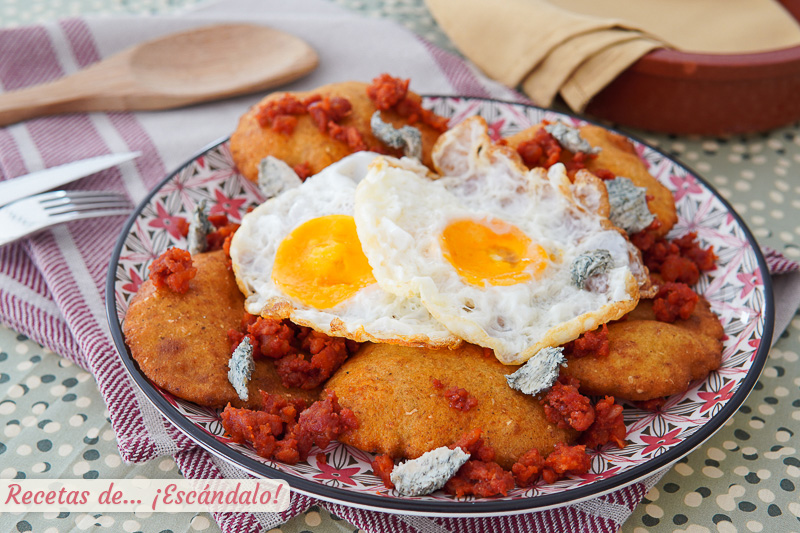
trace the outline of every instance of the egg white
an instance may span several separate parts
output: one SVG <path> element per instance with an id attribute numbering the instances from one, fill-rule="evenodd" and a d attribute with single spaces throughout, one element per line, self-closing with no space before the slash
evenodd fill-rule
<path id="1" fill-rule="evenodd" d="M 315 309 L 285 294 L 271 278 L 278 246 L 295 228 L 311 219 L 328 215 L 353 215 L 355 185 L 365 174 L 368 165 L 378 154 L 367 152 L 359 152 L 331 165 L 296 188 L 290 189 L 267 201 L 243 217 L 242 224 L 233 237 L 230 252 L 233 268 L 240 288 L 246 296 L 245 308 L 251 314 L 277 318 L 287 318 L 297 324 L 307 326 L 330 335 L 350 338 L 355 340 L 437 347 L 458 345 L 461 341 L 431 316 L 418 297 L 406 298 L 387 292 L 375 283 L 363 288 L 346 300 L 329 309 Z M 423 167 L 411 161 L 396 162 L 423 173 Z"/>
<path id="2" fill-rule="evenodd" d="M 416 171 L 396 166 L 390 159 L 377 158 L 356 190 L 354 213 L 358 235 L 378 283 L 388 291 L 404 298 L 418 297 L 434 317 L 463 340 L 494 349 L 497 358 L 507 364 L 521 364 L 545 347 L 560 345 L 605 322 L 621 317 L 636 306 L 639 296 L 637 283 L 631 271 L 632 258 L 627 239 L 603 216 L 583 206 L 573 194 L 573 188 L 562 164 L 556 164 L 547 172 L 542 169 L 527 170 L 507 148 L 491 145 L 483 119 L 470 119 L 442 135 L 434 151 L 434 161 L 443 176 L 435 181 Z M 533 243 L 543 246 L 552 258 L 540 278 L 508 286 L 478 286 L 465 282 L 443 253 L 440 238 L 443 230 L 453 221 L 467 219 L 476 220 L 496 218 L 520 228 Z M 578 288 L 571 280 L 570 264 L 579 254 L 600 248 L 609 250 L 615 263 L 589 291 Z"/>

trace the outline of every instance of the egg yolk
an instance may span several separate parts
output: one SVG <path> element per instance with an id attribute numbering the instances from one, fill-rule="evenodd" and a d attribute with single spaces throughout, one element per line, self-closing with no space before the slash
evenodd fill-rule
<path id="1" fill-rule="evenodd" d="M 330 215 L 312 219 L 295 228 L 278 246 L 272 274 L 273 281 L 285 294 L 305 304 L 318 309 L 331 308 L 352 296 L 360 289 L 376 282 L 357 235 L 353 217 L 346 215 Z"/>
<path id="2" fill-rule="evenodd" d="M 540 275 L 547 266 L 548 254 L 542 246 L 535 244 L 517 227 L 497 219 L 476 221 L 465 219 L 450 223 L 441 234 L 442 249 L 445 257 L 464 280 L 473 285 L 483 286 L 487 283 L 497 286 L 507 286 L 526 282 Z"/>

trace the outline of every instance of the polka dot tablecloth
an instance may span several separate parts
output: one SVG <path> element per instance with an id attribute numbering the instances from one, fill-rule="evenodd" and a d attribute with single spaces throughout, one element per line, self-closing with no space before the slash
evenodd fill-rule
<path id="1" fill-rule="evenodd" d="M 795 443 L 800 432 L 800 373 L 797 369 L 800 350 L 800 319 L 797 315 L 772 350 L 760 381 L 739 412 L 702 446 L 676 464 L 650 492 L 621 529 L 623 533 L 666 532 L 800 532 L 800 458 Z M 90 374 L 10 330 L 0 327 L 0 475 L 4 478 L 44 477 L 125 478 L 176 478 L 180 475 L 172 458 L 162 458 L 143 465 L 126 465 L 119 457 L 105 407 Z M 631 132 L 682 161 L 710 181 L 743 217 L 761 244 L 777 249 L 790 259 L 800 259 L 800 123 L 766 133 L 728 138 L 693 138 Z M 0 531 L 45 532 L 96 530 L 136 532 L 220 531 L 208 513 L 153 514 L 9 513 L 0 511 Z M 136 14 L 172 12 L 196 4 L 200 0 L 3 0 L 0 4 L 0 25 L 8 27 L 81 14 Z M 422 0 L 400 1 L 335 0 L 339 5 L 373 16 L 391 18 L 445 49 L 454 50 L 428 13 Z M 357 528 L 321 509 L 314 508 L 279 528 L 283 532 L 355 532 Z"/>

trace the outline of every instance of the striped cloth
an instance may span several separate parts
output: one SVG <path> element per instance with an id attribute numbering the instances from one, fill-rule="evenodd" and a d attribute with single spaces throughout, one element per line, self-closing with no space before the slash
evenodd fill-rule
<path id="1" fill-rule="evenodd" d="M 369 80 L 384 71 L 412 79 L 412 89 L 420 93 L 469 95 L 523 101 L 521 96 L 486 79 L 458 57 L 438 49 L 389 22 L 362 18 L 320 0 L 232 0 L 207 6 L 179 17 L 69 19 L 48 25 L 0 31 L 0 90 L 9 91 L 57 79 L 134 43 L 171 32 L 219 21 L 242 21 L 265 24 L 305 38 L 320 54 L 320 67 L 309 76 L 285 88 L 289 90 L 307 90 L 326 83 L 351 79 Z M 204 452 L 166 421 L 136 389 L 117 356 L 107 326 L 104 308 L 104 286 L 110 253 L 120 233 L 125 217 L 76 221 L 0 249 L 0 321 L 85 368 L 94 375 L 107 406 L 121 454 L 126 461 L 141 462 L 166 454 L 173 454 L 184 475 L 191 478 L 246 477 L 243 473 Z M 126 194 L 137 204 L 165 175 L 205 145 L 230 133 L 246 108 L 257 101 L 258 95 L 184 109 L 154 113 L 99 113 L 40 118 L 0 130 L 0 178 L 5 179 L 82 158 L 113 152 L 139 150 L 143 157 L 77 182 L 71 188 L 113 191 Z M 294 493 L 290 510 L 280 514 L 219 514 L 215 516 L 224 532 L 267 531 L 317 503 L 368 532 L 539 531 L 616 531 L 657 479 L 658 475 L 622 490 L 565 508 L 508 517 L 464 519 L 409 517 L 372 512 L 322 502 Z M 358 34 L 358 41 L 341 37 Z"/>

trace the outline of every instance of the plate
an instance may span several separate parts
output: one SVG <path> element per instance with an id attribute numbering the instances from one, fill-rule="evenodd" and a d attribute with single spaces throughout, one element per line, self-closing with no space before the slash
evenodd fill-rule
<path id="1" fill-rule="evenodd" d="M 218 412 L 179 399 L 159 389 L 142 374 L 125 345 L 121 326 L 128 304 L 146 276 L 148 264 L 170 246 L 187 247 L 176 226 L 176 216 L 189 218 L 192 208 L 201 200 L 207 200 L 212 213 L 221 213 L 238 222 L 249 206 L 265 200 L 255 185 L 236 172 L 227 139 L 206 148 L 159 184 L 129 218 L 111 259 L 107 288 L 107 301 L 110 329 L 122 360 L 136 384 L 163 415 L 204 449 L 257 476 L 287 480 L 293 490 L 340 504 L 381 511 L 432 516 L 490 516 L 546 509 L 574 503 L 618 489 L 663 469 L 700 445 L 736 412 L 754 386 L 766 361 L 773 327 L 772 293 L 766 264 L 748 228 L 725 200 L 690 170 L 645 143 L 632 139 L 637 151 L 655 177 L 673 191 L 680 219 L 673 230 L 675 237 L 695 230 L 703 246 L 712 245 L 719 258 L 716 270 L 704 274 L 695 289 L 706 296 L 725 327 L 723 366 L 704 380 L 693 383 L 686 393 L 670 397 L 662 410 L 654 414 L 626 404 L 624 417 L 628 432 L 628 445 L 623 449 L 605 447 L 592 452 L 590 473 L 526 489 L 516 488 L 503 498 L 458 500 L 441 492 L 422 497 L 402 497 L 388 490 L 370 470 L 372 455 L 334 441 L 325 450 L 312 450 L 308 462 L 288 465 L 259 458 L 250 447 L 230 442 L 224 435 Z M 425 105 L 456 123 L 477 113 L 487 119 L 492 137 L 507 136 L 542 120 L 559 120 L 579 126 L 584 120 L 532 106 L 486 99 L 430 96 L 424 98 Z M 315 454 L 325 453 L 328 465 L 317 464 Z"/>

